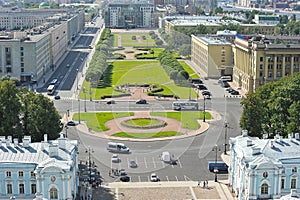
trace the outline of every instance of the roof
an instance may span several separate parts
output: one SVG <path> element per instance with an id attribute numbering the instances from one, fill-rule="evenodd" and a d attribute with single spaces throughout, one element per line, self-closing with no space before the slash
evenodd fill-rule
<path id="1" fill-rule="evenodd" d="M 231 139 L 231 141 L 234 145 L 234 150 L 237 154 L 237 156 L 244 160 L 248 163 L 251 168 L 259 166 L 265 163 L 273 164 L 275 166 L 279 167 L 283 164 L 300 164 L 300 143 L 299 134 L 294 137 L 284 138 L 277 136 L 273 139 L 260 139 L 256 137 L 251 137 L 247 135 L 241 136 L 236 137 Z"/>
<path id="2" fill-rule="evenodd" d="M 58 148 L 58 140 L 48 141 L 49 142 L 44 142 L 28 143 L 28 147 L 24 147 L 23 143 L 17 143 L 19 144 L 10 143 L 8 146 L 7 143 L 2 141 L 0 148 L 0 164 L 9 163 L 19 163 L 34 164 L 45 167 L 50 166 L 56 166 L 63 169 L 70 168 L 72 165 L 72 158 L 74 151 L 77 147 L 77 140 L 69 140 L 65 138 L 59 138 L 65 140 L 65 148 Z M 58 150 L 57 152 L 57 156 L 50 157 L 49 152 L 49 146 L 56 146 Z"/>
<path id="3" fill-rule="evenodd" d="M 224 39 L 215 37 L 199 37 L 195 36 L 194 38 L 195 38 L 203 43 L 207 45 L 216 45 L 214 46 L 223 45 L 221 46 L 228 45 L 232 45 L 231 43 Z"/>

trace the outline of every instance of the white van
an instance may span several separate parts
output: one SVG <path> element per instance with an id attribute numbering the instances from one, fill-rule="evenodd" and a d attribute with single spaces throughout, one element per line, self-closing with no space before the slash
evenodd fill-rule
<path id="1" fill-rule="evenodd" d="M 170 163 L 171 162 L 171 158 L 170 153 L 166 151 L 167 152 L 162 152 L 161 156 L 161 160 L 167 163 Z"/>
<path id="2" fill-rule="evenodd" d="M 226 81 L 230 81 L 228 82 L 232 81 L 232 77 L 230 76 L 222 76 L 219 78 L 219 82 Z"/>
<path id="3" fill-rule="evenodd" d="M 127 146 L 122 143 L 120 143 L 108 142 L 107 146 L 107 150 L 113 152 L 128 153 L 130 150 Z"/>

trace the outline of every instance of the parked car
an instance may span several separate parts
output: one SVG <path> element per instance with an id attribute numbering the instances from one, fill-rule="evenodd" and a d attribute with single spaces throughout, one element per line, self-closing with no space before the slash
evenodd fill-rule
<path id="1" fill-rule="evenodd" d="M 203 95 L 204 98 L 208 100 L 210 100 L 211 99 L 211 95 Z"/>
<path id="2" fill-rule="evenodd" d="M 130 181 L 130 177 L 125 175 L 126 176 L 121 176 L 120 179 L 120 181 L 125 182 L 129 182 Z"/>
<path id="3" fill-rule="evenodd" d="M 135 160 L 130 160 L 130 167 L 132 168 L 136 168 L 137 166 L 137 162 L 136 164 Z"/>
<path id="4" fill-rule="evenodd" d="M 230 87 L 229 87 L 225 89 L 227 90 L 225 91 L 228 91 L 230 93 L 234 90 Z"/>
<path id="5" fill-rule="evenodd" d="M 70 66 L 70 64 L 68 64 L 67 63 L 66 68 L 69 68 Z"/>
<path id="6" fill-rule="evenodd" d="M 230 93 L 233 95 L 239 95 L 239 92 L 235 90 L 232 90 Z"/>
<path id="7" fill-rule="evenodd" d="M 160 181 L 159 177 L 154 173 L 152 173 L 150 177 L 151 182 L 156 182 Z"/>
<path id="8" fill-rule="evenodd" d="M 140 99 L 136 101 L 136 104 L 147 104 L 147 101 L 144 99 Z"/>
<path id="9" fill-rule="evenodd" d="M 225 88 L 229 88 L 230 86 L 227 81 L 222 81 L 221 84 L 221 86 Z"/>
<path id="10" fill-rule="evenodd" d="M 200 90 L 207 90 L 207 87 L 204 85 L 197 85 L 197 88 Z"/>
<path id="11" fill-rule="evenodd" d="M 121 169 L 120 172 L 120 176 L 126 176 L 127 174 L 125 170 L 126 169 Z"/>
<path id="12" fill-rule="evenodd" d="M 76 123 L 75 122 L 71 120 L 72 121 L 68 121 L 67 123 L 67 126 L 76 126 Z"/>
<path id="13" fill-rule="evenodd" d="M 113 104 L 117 103 L 113 100 L 110 100 L 105 103 L 109 104 Z"/>
<path id="14" fill-rule="evenodd" d="M 113 154 L 111 160 L 112 162 L 117 163 L 121 160 L 120 159 L 117 154 Z"/>
<path id="15" fill-rule="evenodd" d="M 61 97 L 58 95 L 57 94 L 54 98 L 55 100 L 59 100 Z"/>

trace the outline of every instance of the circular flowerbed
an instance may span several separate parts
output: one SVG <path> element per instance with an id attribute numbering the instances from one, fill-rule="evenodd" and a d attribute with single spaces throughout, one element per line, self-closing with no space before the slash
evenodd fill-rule
<path id="1" fill-rule="evenodd" d="M 164 127 L 167 125 L 167 122 L 164 121 L 156 118 L 133 118 L 135 119 L 130 119 L 122 121 L 121 124 L 122 125 L 126 127 L 138 129 L 150 129 Z"/>

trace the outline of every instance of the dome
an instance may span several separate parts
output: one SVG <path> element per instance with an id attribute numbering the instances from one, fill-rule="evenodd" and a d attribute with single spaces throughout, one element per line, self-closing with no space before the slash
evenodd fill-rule
<path id="1" fill-rule="evenodd" d="M 41 4 L 40 2 L 39 8 L 50 8 L 50 4 L 47 2 L 42 2 Z"/>

